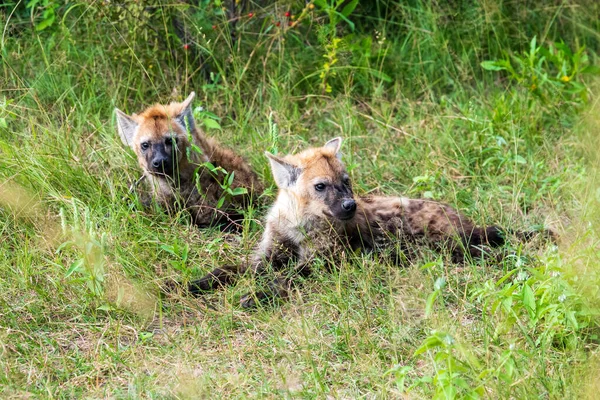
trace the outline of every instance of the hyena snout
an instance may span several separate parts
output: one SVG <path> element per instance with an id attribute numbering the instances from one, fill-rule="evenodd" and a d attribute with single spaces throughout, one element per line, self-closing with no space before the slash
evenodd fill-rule
<path id="1" fill-rule="evenodd" d="M 146 153 L 146 157 L 148 168 L 151 173 L 161 175 L 167 175 L 172 176 L 174 163 L 176 162 L 175 155 L 172 151 L 168 151 L 167 147 L 160 144 L 156 144 L 152 146 L 151 152 L 149 148 Z"/>
<path id="2" fill-rule="evenodd" d="M 153 157 L 148 165 L 151 167 L 151 172 L 159 174 L 163 174 L 171 176 L 173 172 L 173 160 L 171 156 L 164 154 L 160 154 Z"/>
<path id="3" fill-rule="evenodd" d="M 341 205 L 343 210 L 347 212 L 354 212 L 356 209 L 356 202 L 352 199 L 347 199 L 343 201 Z"/>
<path id="4" fill-rule="evenodd" d="M 159 159 L 154 159 L 152 162 L 152 167 L 156 169 L 163 170 L 166 168 L 168 168 L 170 163 L 168 159 L 169 158 L 161 158 Z"/>
<path id="5" fill-rule="evenodd" d="M 340 209 L 336 213 L 338 218 L 342 220 L 347 220 L 353 218 L 356 212 L 357 205 L 354 199 L 350 198 L 346 198 L 341 201 L 340 205 Z"/>

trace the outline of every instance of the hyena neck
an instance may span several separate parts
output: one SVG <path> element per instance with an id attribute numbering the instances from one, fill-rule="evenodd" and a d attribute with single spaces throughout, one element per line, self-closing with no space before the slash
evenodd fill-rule
<path id="1" fill-rule="evenodd" d="M 214 151 L 214 141 L 204 135 L 197 127 L 191 133 L 193 144 L 200 148 L 201 152 L 195 151 L 192 149 L 190 153 L 192 158 L 191 162 L 194 162 L 199 164 L 210 161 L 211 158 Z"/>
<path id="2" fill-rule="evenodd" d="M 280 191 L 276 201 L 271 208 L 267 217 L 267 224 L 277 231 L 282 231 L 294 232 L 300 228 L 302 224 L 302 212 L 297 198 L 292 194 L 285 191 Z"/>

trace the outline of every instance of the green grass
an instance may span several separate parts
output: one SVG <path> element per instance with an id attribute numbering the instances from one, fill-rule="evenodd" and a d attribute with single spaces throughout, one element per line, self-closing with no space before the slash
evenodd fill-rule
<path id="1" fill-rule="evenodd" d="M 186 11 L 172 3 L 156 1 L 148 16 L 137 5 L 107 7 L 99 3 L 46 2 L 46 10 L 57 4 L 55 23 L 37 33 L 24 6 L 0 8 L 3 29 L 0 71 L 0 395 L 5 398 L 442 398 L 595 398 L 598 388 L 600 305 L 597 130 L 600 125 L 597 85 L 589 65 L 597 65 L 600 42 L 600 7 L 594 1 L 498 2 L 365 2 L 348 15 L 356 31 L 345 20 L 331 21 L 319 5 L 306 13 L 298 27 L 286 28 L 285 10 L 300 15 L 304 2 L 252 3 L 238 24 L 238 41 L 232 44 L 228 25 L 211 0 Z M 247 313 L 238 306 L 239 297 L 255 285 L 249 276 L 234 287 L 195 299 L 180 293 L 162 296 L 160 288 L 171 279 L 185 282 L 223 263 L 237 263 L 250 255 L 260 236 L 265 207 L 250 211 L 242 235 L 197 230 L 186 216 L 141 209 L 128 187 L 141 175 L 135 157 L 119 141 L 112 109 L 136 112 L 153 103 L 181 99 L 194 89 L 200 105 L 220 119 L 221 128 L 206 131 L 245 156 L 266 182 L 272 182 L 264 150 L 291 152 L 343 135 L 344 158 L 359 194 L 374 192 L 432 198 L 452 204 L 479 222 L 524 230 L 543 225 L 560 233 L 559 244 L 510 242 L 503 262 L 451 264 L 448 255 L 427 251 L 408 268 L 400 268 L 373 256 L 348 255 L 335 272 L 319 272 L 299 286 L 289 302 Z M 171 28 L 172 14 L 183 20 L 209 62 L 215 81 L 209 83 Z M 482 61 L 510 60 L 514 73 L 482 69 Z M 563 41 L 572 52 L 550 61 L 551 46 Z M 45 19 L 40 4 L 33 9 L 34 25 Z M 576 71 L 578 49 L 589 58 Z M 273 187 L 264 197 L 268 204 L 276 193 Z M 337 59 L 328 70 L 323 63 Z"/>

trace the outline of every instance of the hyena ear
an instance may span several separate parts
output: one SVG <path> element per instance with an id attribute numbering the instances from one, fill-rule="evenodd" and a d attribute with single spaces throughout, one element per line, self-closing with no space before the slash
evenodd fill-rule
<path id="1" fill-rule="evenodd" d="M 180 104 L 182 108 L 179 114 L 175 116 L 176 120 L 187 130 L 191 131 L 195 130 L 195 122 L 193 117 L 192 106 L 192 102 L 195 96 L 195 92 L 191 92 L 189 96 Z"/>
<path id="2" fill-rule="evenodd" d="M 337 137 L 335 138 L 330 140 L 322 147 L 326 148 L 331 149 L 335 152 L 336 156 L 340 161 L 342 157 L 342 155 L 340 151 L 342 141 L 342 137 Z"/>
<path id="3" fill-rule="evenodd" d="M 124 144 L 128 146 L 133 146 L 133 139 L 135 132 L 139 125 L 134 119 L 120 110 L 115 107 L 115 111 L 117 118 L 117 122 L 118 132 L 121 139 Z"/>
<path id="4" fill-rule="evenodd" d="M 276 183 L 279 188 L 288 188 L 292 186 L 296 183 L 297 179 L 300 174 L 301 170 L 297 167 L 288 163 L 282 159 L 266 151 L 265 154 L 268 158 L 270 163 L 272 172 Z"/>

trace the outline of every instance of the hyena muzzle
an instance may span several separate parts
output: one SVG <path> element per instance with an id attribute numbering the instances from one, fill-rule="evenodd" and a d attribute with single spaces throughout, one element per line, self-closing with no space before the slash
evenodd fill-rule
<path id="1" fill-rule="evenodd" d="M 346 249 L 380 252 L 392 248 L 406 256 L 411 254 L 423 242 L 438 248 L 449 249 L 455 262 L 463 261 L 464 256 L 481 257 L 487 248 L 501 246 L 505 243 L 505 231 L 495 226 L 479 227 L 466 217 L 448 205 L 433 201 L 391 196 L 354 196 L 349 176 L 341 160 L 341 138 L 335 138 L 320 148 L 315 148 L 281 158 L 267 153 L 275 181 L 279 190 L 277 199 L 267 216 L 264 234 L 251 262 L 238 268 L 232 266 L 218 268 L 203 278 L 191 283 L 189 288 L 192 293 L 197 294 L 234 281 L 236 276 L 248 270 L 257 275 L 274 274 L 267 289 L 244 296 L 241 300 L 242 306 L 251 307 L 258 301 L 274 297 L 286 297 L 295 276 L 311 274 L 311 261 L 317 256 L 326 259 L 333 260 Z"/>

